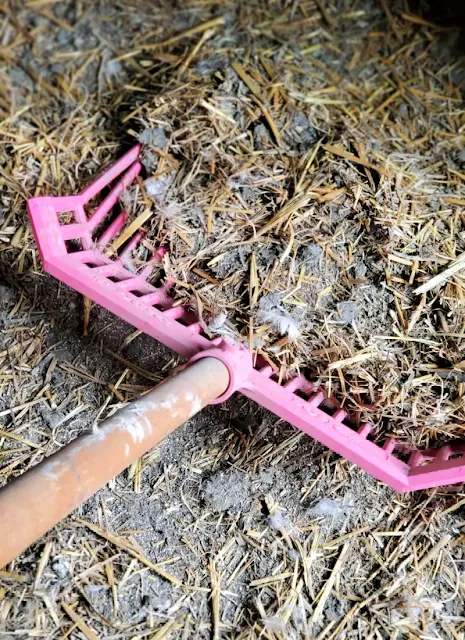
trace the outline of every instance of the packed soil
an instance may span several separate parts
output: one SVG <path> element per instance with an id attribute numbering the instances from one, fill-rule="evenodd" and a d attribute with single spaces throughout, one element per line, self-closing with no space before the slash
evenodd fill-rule
<path id="1" fill-rule="evenodd" d="M 232 335 L 282 370 L 303 371 L 360 421 L 370 419 L 380 435 L 391 434 L 422 447 L 462 436 L 463 426 L 463 209 L 465 202 L 460 31 L 431 21 L 423 7 L 400 2 L 376 2 L 217 3 L 192 1 L 187 3 L 32 2 L 0 6 L 0 386 L 0 482 L 1 486 L 161 381 L 181 363 L 178 356 L 95 305 L 43 273 L 26 212 L 25 199 L 38 194 L 73 194 L 136 142 L 143 143 L 144 173 L 136 188 L 123 195 L 121 203 L 133 221 L 150 206 L 141 253 L 134 254 L 128 267 L 138 271 L 155 245 L 166 245 L 165 275 L 176 282 L 175 296 L 196 310 L 210 335 Z M 462 638 L 465 630 L 463 553 L 465 493 L 460 485 L 400 496 L 240 395 L 221 405 L 205 409 L 109 484 L 0 572 L 0 638 L 140 639 L 186 638 Z M 438 276 L 430 290 L 415 292 Z"/>

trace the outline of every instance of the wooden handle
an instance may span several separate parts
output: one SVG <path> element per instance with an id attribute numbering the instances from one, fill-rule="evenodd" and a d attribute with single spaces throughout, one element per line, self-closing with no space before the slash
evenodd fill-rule
<path id="1" fill-rule="evenodd" d="M 133 462 L 208 404 L 224 393 L 229 383 L 228 368 L 218 359 L 207 357 L 196 362 L 102 423 L 97 429 L 78 438 L 0 490 L 0 564 L 1 568 Z"/>

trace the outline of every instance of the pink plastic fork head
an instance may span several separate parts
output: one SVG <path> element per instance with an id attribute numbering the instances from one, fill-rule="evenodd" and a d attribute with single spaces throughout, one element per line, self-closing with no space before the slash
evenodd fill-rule
<path id="1" fill-rule="evenodd" d="M 223 360 L 231 373 L 228 391 L 217 401 L 223 401 L 235 391 L 239 391 L 398 491 L 406 491 L 456 483 L 465 481 L 465 444 L 451 444 L 436 450 L 411 451 L 408 460 L 403 459 L 405 450 L 395 440 L 389 439 L 380 446 L 371 439 L 371 425 L 362 425 L 357 431 L 344 411 L 329 412 L 325 407 L 326 397 L 303 376 L 290 377 L 281 382 L 273 368 L 259 358 L 254 366 L 247 350 L 240 345 L 211 340 L 204 332 L 196 315 L 189 307 L 175 304 L 170 291 L 170 283 L 154 284 L 150 282 L 151 273 L 159 264 L 161 252 L 154 256 L 138 273 L 129 268 L 127 263 L 141 238 L 140 234 L 134 236 L 116 257 L 111 257 L 104 251 L 126 226 L 126 213 L 119 208 L 119 196 L 135 179 L 142 168 L 139 160 L 140 146 L 135 146 L 79 195 L 31 198 L 28 202 L 28 209 L 44 266 L 49 273 L 191 361 L 209 355 Z M 110 191 L 92 211 L 88 210 L 92 199 L 102 195 L 102 190 L 111 187 Z"/>

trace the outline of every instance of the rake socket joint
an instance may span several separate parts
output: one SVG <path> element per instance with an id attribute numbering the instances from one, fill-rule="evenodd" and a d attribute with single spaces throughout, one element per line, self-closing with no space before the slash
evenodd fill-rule
<path id="1" fill-rule="evenodd" d="M 188 362 L 188 366 L 201 359 L 206 358 L 214 358 L 220 360 L 227 367 L 229 374 L 229 384 L 224 393 L 223 393 L 210 404 L 219 404 L 225 401 L 238 390 L 247 387 L 247 381 L 253 369 L 253 365 L 251 353 L 243 346 L 239 344 L 231 344 L 222 337 L 211 340 L 212 347 L 199 352 L 192 357 Z"/>

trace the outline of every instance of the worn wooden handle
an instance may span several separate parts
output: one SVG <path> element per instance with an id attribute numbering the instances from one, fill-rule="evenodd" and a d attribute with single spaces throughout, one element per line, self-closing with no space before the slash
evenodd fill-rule
<path id="1" fill-rule="evenodd" d="M 133 462 L 158 443 L 167 435 L 223 393 L 229 385 L 229 375 L 227 367 L 218 359 L 207 357 L 198 361 L 141 398 L 118 412 L 93 431 L 78 438 L 0 490 L 0 564 L 1 568 Z"/>

